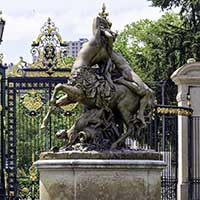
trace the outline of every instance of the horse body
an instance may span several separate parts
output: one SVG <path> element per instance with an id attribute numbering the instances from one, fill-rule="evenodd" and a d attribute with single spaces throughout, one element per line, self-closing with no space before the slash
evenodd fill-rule
<path id="1" fill-rule="evenodd" d="M 129 123 L 134 114 L 136 113 L 139 107 L 139 103 L 140 97 L 128 89 L 125 85 L 115 84 L 115 91 L 111 96 L 109 100 L 107 105 L 108 109 L 112 110 L 116 110 L 120 112 L 127 127 Z M 59 107 L 61 106 L 68 105 L 68 104 L 78 102 L 91 108 L 100 108 L 96 103 L 94 98 L 89 98 L 85 95 L 83 91 L 75 86 L 71 86 L 66 84 L 58 84 L 55 88 L 54 92 L 52 96 L 51 102 L 54 102 L 55 105 Z M 57 94 L 60 90 L 64 91 L 66 94 L 65 96 L 60 98 L 61 99 L 56 100 L 56 96 Z"/>
<path id="2" fill-rule="evenodd" d="M 122 115 L 123 119 L 126 124 L 128 124 L 131 117 L 129 116 L 131 116 L 137 112 L 139 105 L 139 103 L 140 97 L 133 92 L 127 87 L 121 84 L 114 83 L 115 90 L 111 95 L 108 101 L 107 102 L 107 107 L 112 110 L 116 110 L 120 112 Z M 64 106 L 69 104 L 78 102 L 91 108 L 100 108 L 100 106 L 96 104 L 96 99 L 94 98 L 88 98 L 82 90 L 75 85 L 76 86 L 74 86 L 67 84 L 63 84 L 59 83 L 61 84 L 56 85 L 51 100 L 51 104 L 60 107 L 60 106 Z M 59 91 L 63 91 L 67 94 L 57 100 L 56 97 Z M 45 121 L 48 121 L 44 119 L 44 122 L 43 124 L 47 124 Z"/>

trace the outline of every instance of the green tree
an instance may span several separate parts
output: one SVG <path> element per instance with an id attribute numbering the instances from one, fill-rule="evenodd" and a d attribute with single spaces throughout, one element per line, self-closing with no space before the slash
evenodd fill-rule
<path id="1" fill-rule="evenodd" d="M 173 87 L 170 78 L 171 74 L 179 67 L 186 62 L 188 56 L 183 56 L 182 49 L 182 44 L 180 40 L 178 31 L 182 29 L 183 22 L 178 14 L 172 13 L 165 13 L 161 18 L 156 21 L 152 21 L 147 19 L 138 21 L 131 24 L 127 25 L 124 29 L 119 35 L 115 43 L 115 49 L 123 55 L 129 63 L 133 69 L 144 81 L 149 82 L 155 82 L 167 80 L 170 85 L 170 90 L 165 93 L 168 94 L 168 103 L 175 101 L 175 95 L 171 92 Z M 156 88 L 156 93 L 161 93 L 160 89 Z"/>
<path id="2" fill-rule="evenodd" d="M 200 19 L 200 1 L 198 0 L 147 0 L 152 2 L 152 6 L 159 7 L 163 10 L 170 9 L 174 8 L 172 7 L 176 7 L 180 8 L 180 12 L 179 13 L 181 17 L 182 18 L 186 21 L 190 23 L 191 26 L 196 32 L 199 27 Z"/>
<path id="3" fill-rule="evenodd" d="M 167 13 L 155 22 L 147 19 L 138 21 L 126 26 L 124 30 L 120 33 L 115 43 L 115 49 L 121 53 L 126 58 L 133 70 L 141 76 L 143 80 L 148 81 L 156 81 L 168 79 L 170 75 L 171 71 L 173 71 L 176 64 L 174 60 L 178 60 L 180 56 L 178 52 L 176 52 L 177 48 L 176 48 L 178 41 L 174 38 L 169 38 L 169 33 L 173 33 L 173 26 L 180 27 L 182 23 L 180 18 L 175 14 L 171 13 Z"/>
<path id="4" fill-rule="evenodd" d="M 65 64 L 68 65 L 72 66 L 75 60 L 75 58 L 73 57 L 67 56 L 63 58 Z"/>
<path id="5" fill-rule="evenodd" d="M 153 6 L 160 7 L 162 10 L 171 9 L 174 7 L 178 7 L 180 10 L 179 14 L 181 19 L 183 23 L 181 27 L 182 28 L 174 26 L 174 34 L 176 34 L 176 38 L 180 37 L 179 38 L 180 45 L 181 49 L 180 49 L 185 57 L 187 56 L 193 57 L 197 60 L 199 60 L 200 56 L 200 1 L 198 0 L 148 0 L 151 1 Z M 173 38 L 173 33 L 172 36 Z"/>

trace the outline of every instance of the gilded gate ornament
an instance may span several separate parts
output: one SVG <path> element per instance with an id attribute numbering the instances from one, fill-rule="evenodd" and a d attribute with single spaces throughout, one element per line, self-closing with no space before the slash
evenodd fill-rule
<path id="1" fill-rule="evenodd" d="M 64 65 L 66 68 L 63 57 L 65 57 L 68 49 L 66 41 L 63 41 L 61 36 L 58 32 L 58 28 L 55 25 L 49 17 L 47 21 L 41 29 L 41 32 L 35 41 L 33 41 L 32 46 L 31 52 L 33 57 L 33 61 L 34 63 L 30 66 L 33 68 L 46 68 L 50 69 L 62 68 Z"/>
<path id="2" fill-rule="evenodd" d="M 42 96 L 34 90 L 32 90 L 30 91 L 21 98 L 21 103 L 24 107 L 25 108 L 28 110 L 28 114 L 31 116 L 36 116 L 38 111 L 41 109 L 44 104 Z"/>
<path id="3" fill-rule="evenodd" d="M 20 59 L 18 63 L 10 67 L 12 69 L 8 72 L 9 76 L 19 77 L 28 76 L 34 77 L 39 76 L 50 76 L 54 73 L 54 76 L 68 76 L 70 73 L 70 69 L 72 65 L 71 61 L 69 64 L 67 55 L 68 49 L 68 43 L 65 41 L 63 41 L 61 36 L 59 33 L 58 29 L 55 25 L 55 23 L 50 19 L 52 18 L 48 18 L 47 23 L 46 21 L 44 25 L 41 29 L 41 32 L 35 41 L 32 42 L 30 53 L 31 51 L 33 63 L 29 63 L 22 58 L 24 57 L 20 57 Z M 1 56 L 0 59 L 1 61 Z"/>
<path id="4" fill-rule="evenodd" d="M 183 108 L 178 107 L 180 108 L 166 107 L 159 107 L 159 105 L 156 109 L 157 113 L 162 114 L 178 115 L 182 115 L 187 116 L 192 115 L 192 111 L 191 109 Z"/>
<path id="5" fill-rule="evenodd" d="M 0 53 L 0 64 L 4 63 L 3 62 L 3 55 L 4 54 Z"/>
<path id="6" fill-rule="evenodd" d="M 31 181 L 36 181 L 38 178 L 38 173 L 37 169 L 33 164 L 29 169 L 29 173 Z"/>

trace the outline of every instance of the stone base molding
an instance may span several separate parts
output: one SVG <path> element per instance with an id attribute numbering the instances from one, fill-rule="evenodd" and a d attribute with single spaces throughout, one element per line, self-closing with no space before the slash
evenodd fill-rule
<path id="1" fill-rule="evenodd" d="M 160 179 L 161 172 L 165 166 L 164 162 L 160 160 L 145 160 L 103 159 L 52 159 L 48 160 L 40 160 L 35 163 L 35 166 L 39 169 L 40 175 L 40 200 L 114 200 L 118 199 L 123 200 L 160 200 L 161 188 L 161 177 Z"/>

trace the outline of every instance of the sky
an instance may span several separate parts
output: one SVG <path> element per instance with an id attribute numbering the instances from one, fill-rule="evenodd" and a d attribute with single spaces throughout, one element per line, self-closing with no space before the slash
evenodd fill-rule
<path id="1" fill-rule="evenodd" d="M 40 32 L 41 28 L 47 20 L 49 16 L 58 28 L 63 40 L 68 41 L 75 41 L 81 38 L 90 38 L 92 34 L 91 29 L 93 19 L 101 10 L 103 2 L 106 4 L 107 12 L 109 12 L 109 18 L 113 25 L 111 30 L 123 30 L 124 26 L 138 20 L 147 18 L 152 20 L 156 20 L 163 14 L 159 8 L 151 7 L 151 3 L 146 0 L 56 0 L 0 0 L 0 9 L 3 13 L 2 16 L 6 21 L 3 37 L 3 41 L 0 46 L 0 53 L 3 53 L 4 57 L 4 63 L 12 63 L 16 64 L 19 60 L 19 57 L 22 56 L 26 62 L 32 62 L 32 57 L 30 51 L 32 41 L 36 39 Z"/>

